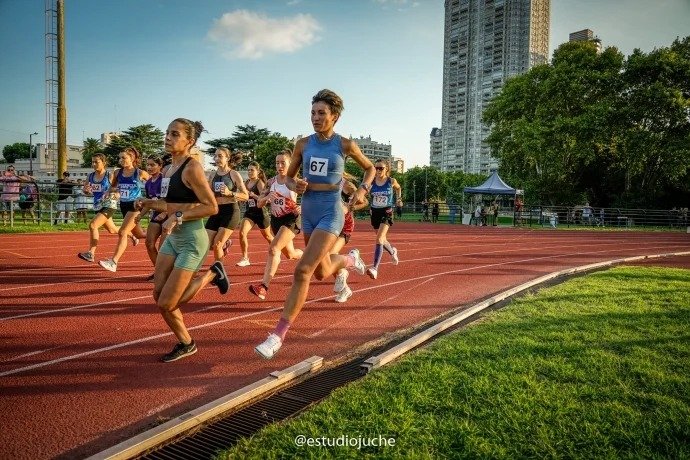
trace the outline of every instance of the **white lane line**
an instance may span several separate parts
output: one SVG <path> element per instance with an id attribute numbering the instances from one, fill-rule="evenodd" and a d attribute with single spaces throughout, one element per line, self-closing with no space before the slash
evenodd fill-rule
<path id="1" fill-rule="evenodd" d="M 359 316 L 363 313 L 379 307 L 380 306 L 388 303 L 398 297 L 406 293 L 416 289 L 420 286 L 432 281 L 436 278 L 432 277 L 412 286 L 411 287 L 378 302 L 379 303 L 374 304 L 367 308 L 359 310 L 355 313 L 346 317 L 339 321 L 329 324 L 329 326 L 308 336 L 310 339 L 318 336 L 325 332 L 351 320 L 353 318 Z"/>
<path id="2" fill-rule="evenodd" d="M 119 303 L 123 303 L 146 298 L 151 298 L 151 294 L 146 294 L 148 295 L 115 300 L 111 301 L 94 303 L 69 307 L 41 311 L 6 317 L 0 318 L 0 321 L 5 321 L 9 320 L 55 313 L 59 313 L 74 310 L 92 307 Z"/>
<path id="3" fill-rule="evenodd" d="M 403 259 L 400 263 L 407 263 L 433 260 L 456 257 L 468 257 L 498 254 L 504 254 L 516 252 L 557 248 L 564 249 L 568 247 L 578 247 L 582 244 L 575 244 L 567 246 L 562 244 L 551 246 L 522 247 L 511 249 L 505 249 L 503 248 L 492 251 L 473 252 L 469 253 L 438 256 L 423 257 L 412 259 Z M 150 296 L 151 295 L 141 296 L 100 303 L 94 303 L 56 309 L 43 310 L 35 312 L 0 318 L 0 322 L 8 320 L 43 315 L 48 315 L 53 313 L 87 308 L 116 303 L 119 303 L 142 299 Z M 103 278 L 94 280 L 90 279 L 59 283 L 55 285 L 62 284 L 81 283 L 93 281 L 99 282 L 106 280 L 111 280 L 114 278 Z M 293 276 L 289 273 L 287 274 L 274 277 L 274 281 L 287 277 Z M 256 282 L 252 280 L 234 284 L 234 286 L 239 286 Z M 615 245 L 620 243 L 614 242 L 597 245 L 598 247 Z M 115 279 L 123 279 L 142 276 L 140 275 L 131 275 L 117 278 Z M 630 245 L 639 245 L 643 243 L 636 242 L 624 243 Z M 448 246 L 431 248 L 432 249 L 447 249 Z M 422 248 L 419 250 L 427 250 L 430 248 Z M 636 248 L 626 249 L 628 252 Z M 568 255 L 579 254 L 581 253 L 568 254 Z"/>
<path id="4" fill-rule="evenodd" d="M 373 289 L 380 289 L 389 286 L 410 282 L 433 279 L 434 277 L 492 267 L 522 263 L 531 262 L 539 260 L 560 258 L 575 255 L 597 254 L 607 251 L 605 250 L 598 251 L 580 252 L 568 254 L 544 256 L 513 261 L 510 261 L 465 268 L 415 277 L 374 286 L 358 290 L 357 292 L 367 291 Z M 172 331 L 160 334 L 117 344 L 68 356 L 7 371 L 0 373 L 0 377 L 11 375 L 79 358 L 136 344 L 145 342 L 172 335 Z M 229 322 L 260 315 L 266 313 L 270 313 L 280 311 L 284 307 L 276 307 L 234 317 L 202 324 L 188 328 L 190 331 L 210 327 Z M 329 299 L 333 296 L 329 296 L 315 299 L 304 303 L 308 304 Z M 648 247 L 646 250 L 664 248 L 665 246 Z M 623 251 L 631 251 L 636 248 L 631 248 Z M 684 254 L 690 254 L 690 250 Z"/>
<path id="5" fill-rule="evenodd" d="M 116 344 L 67 356 L 14 369 L 0 373 L 0 377 L 16 374 L 63 362 L 77 359 L 95 354 L 114 350 L 137 344 L 146 342 L 173 335 L 172 331 Z M 275 311 L 282 309 L 282 307 L 269 310 L 263 310 L 234 317 L 207 323 L 188 328 L 189 331 L 209 327 L 258 315 L 268 312 Z"/>

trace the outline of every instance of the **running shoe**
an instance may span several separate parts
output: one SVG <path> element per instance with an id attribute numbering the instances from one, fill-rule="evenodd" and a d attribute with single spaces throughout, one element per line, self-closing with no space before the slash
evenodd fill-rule
<path id="1" fill-rule="evenodd" d="M 138 245 L 139 243 L 139 239 L 133 235 L 130 236 L 130 237 L 132 241 L 132 244 L 134 247 Z"/>
<path id="2" fill-rule="evenodd" d="M 295 252 L 295 257 L 293 257 L 293 260 L 300 260 L 303 255 L 303 250 L 301 249 L 296 249 Z"/>
<path id="3" fill-rule="evenodd" d="M 161 361 L 166 362 L 170 362 L 178 360 L 184 358 L 193 354 L 197 352 L 197 347 L 194 341 L 192 340 L 191 344 L 185 345 L 181 342 L 176 344 L 170 352 L 166 354 L 161 357 Z"/>
<path id="4" fill-rule="evenodd" d="M 272 359 L 282 346 L 282 340 L 277 334 L 271 333 L 265 341 L 257 346 L 255 348 L 256 353 L 265 359 Z"/>
<path id="5" fill-rule="evenodd" d="M 111 259 L 107 259 L 99 261 L 99 265 L 105 269 L 111 272 L 116 272 L 117 268 L 117 263 L 115 262 Z"/>
<path id="6" fill-rule="evenodd" d="M 345 287 L 337 294 L 335 298 L 335 302 L 342 303 L 346 302 L 353 294 L 353 292 L 349 286 L 345 285 Z"/>
<path id="7" fill-rule="evenodd" d="M 398 252 L 397 248 L 393 247 L 391 256 L 393 260 L 393 265 L 398 265 L 399 263 Z"/>
<path id="8" fill-rule="evenodd" d="M 257 285 L 250 285 L 249 287 L 249 291 L 260 299 L 264 301 L 267 295 L 267 289 L 263 284 L 259 284 Z"/>
<path id="9" fill-rule="evenodd" d="M 346 287 L 346 283 L 349 273 L 346 269 L 340 269 L 337 273 L 333 289 L 334 292 L 338 293 L 342 291 Z"/>
<path id="10" fill-rule="evenodd" d="M 250 265 L 250 262 L 248 258 L 242 258 L 236 265 L 240 267 L 245 267 Z"/>
<path id="11" fill-rule="evenodd" d="M 223 253 L 223 257 L 227 256 L 229 248 L 232 246 L 233 242 L 231 239 L 227 239 L 229 240 L 226 240 L 222 248 Z"/>
<path id="12" fill-rule="evenodd" d="M 221 294 L 226 294 L 229 289 L 229 280 L 226 273 L 223 265 L 220 261 L 216 261 L 215 263 L 210 266 L 209 270 L 215 273 L 215 276 L 211 282 L 211 284 L 215 285 L 218 287 Z"/>
<path id="13" fill-rule="evenodd" d="M 84 252 L 78 253 L 78 257 L 88 262 L 93 262 L 95 261 L 94 257 L 92 253 L 87 251 L 88 252 Z"/>
<path id="14" fill-rule="evenodd" d="M 373 267 L 369 267 L 366 271 L 366 274 L 372 279 L 376 280 L 377 278 L 377 269 Z"/>
<path id="15" fill-rule="evenodd" d="M 351 249 L 353 250 L 349 251 L 349 255 L 353 257 L 354 259 L 354 264 L 353 268 L 361 275 L 365 274 L 366 268 L 366 266 L 363 260 L 361 259 L 359 250 L 357 249 Z"/>

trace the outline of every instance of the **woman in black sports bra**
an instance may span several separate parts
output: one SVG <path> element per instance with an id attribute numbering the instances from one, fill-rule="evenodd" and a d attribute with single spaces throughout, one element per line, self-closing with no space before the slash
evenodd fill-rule
<path id="1" fill-rule="evenodd" d="M 168 235 L 161 247 L 155 265 L 153 296 L 165 321 L 177 338 L 178 342 L 171 351 L 160 359 L 165 362 L 174 361 L 196 353 L 197 348 L 185 325 L 179 305 L 188 302 L 208 283 L 217 285 L 221 293 L 226 293 L 230 285 L 221 262 L 214 263 L 204 275 L 194 276 L 201 266 L 208 251 L 209 241 L 204 225 L 203 218 L 216 214 L 219 210 L 216 200 L 207 180 L 201 163 L 191 157 L 190 152 L 203 130 L 201 123 L 179 118 L 172 121 L 165 133 L 165 150 L 172 154 L 172 163 L 165 171 L 161 186 L 161 200 L 146 199 L 137 201 L 137 209 L 150 209 L 166 212 L 168 217 L 162 224 L 162 232 Z"/>

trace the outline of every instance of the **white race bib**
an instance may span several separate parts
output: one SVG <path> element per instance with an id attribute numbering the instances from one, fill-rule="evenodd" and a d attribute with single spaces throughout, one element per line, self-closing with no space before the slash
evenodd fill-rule
<path id="1" fill-rule="evenodd" d="M 373 205 L 376 207 L 386 207 L 388 204 L 388 199 L 387 195 L 374 195 L 373 198 Z"/>
<path id="2" fill-rule="evenodd" d="M 247 203 L 248 203 L 248 207 L 257 207 L 257 203 L 256 200 L 252 199 L 249 199 Z"/>
<path id="3" fill-rule="evenodd" d="M 92 192 L 102 192 L 102 184 L 100 183 L 90 183 Z"/>
<path id="4" fill-rule="evenodd" d="M 316 176 L 327 176 L 328 172 L 328 158 L 311 157 L 309 165 L 309 174 Z"/>
<path id="5" fill-rule="evenodd" d="M 222 188 L 223 182 L 214 182 L 213 184 L 213 188 L 214 192 L 221 192 Z"/>
<path id="6" fill-rule="evenodd" d="M 161 183 L 161 188 L 160 197 L 163 198 L 167 197 L 170 182 L 170 178 L 168 177 L 163 177 Z"/>

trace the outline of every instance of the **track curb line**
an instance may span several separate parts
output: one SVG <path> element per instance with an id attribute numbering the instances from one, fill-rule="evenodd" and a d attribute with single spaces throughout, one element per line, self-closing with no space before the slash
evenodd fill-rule
<path id="1" fill-rule="evenodd" d="M 275 389 L 300 376 L 317 370 L 323 365 L 323 357 L 314 356 L 282 370 L 271 372 L 269 376 L 235 391 L 227 395 L 193 410 L 133 437 L 123 442 L 87 458 L 87 460 L 120 460 L 129 459 L 157 446 L 215 417 L 248 401 Z"/>
<path id="2" fill-rule="evenodd" d="M 569 276 L 589 271 L 624 263 L 642 260 L 676 256 L 690 255 L 690 251 L 634 256 L 595 263 L 566 269 L 548 274 L 522 284 L 502 292 L 471 306 L 465 310 L 420 332 L 394 347 L 380 354 L 366 358 L 360 367 L 362 373 L 367 373 L 385 365 L 439 334 L 445 330 L 493 305 L 521 292 L 559 277 Z"/>

